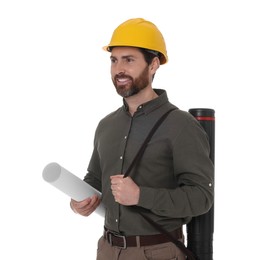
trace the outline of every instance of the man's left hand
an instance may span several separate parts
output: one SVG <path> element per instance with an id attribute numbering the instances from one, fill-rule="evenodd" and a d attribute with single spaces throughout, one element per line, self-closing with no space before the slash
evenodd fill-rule
<path id="1" fill-rule="evenodd" d="M 130 177 L 125 177 L 124 179 L 123 175 L 114 175 L 110 177 L 111 183 L 111 188 L 115 201 L 123 205 L 129 206 L 133 205 L 137 205 L 139 201 L 140 192 L 140 188 L 139 187 Z"/>

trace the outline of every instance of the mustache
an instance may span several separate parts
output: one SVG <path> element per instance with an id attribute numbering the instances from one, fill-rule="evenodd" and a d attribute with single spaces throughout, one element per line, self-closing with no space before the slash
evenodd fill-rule
<path id="1" fill-rule="evenodd" d="M 131 76 L 122 74 L 118 74 L 114 76 L 114 80 L 123 79 L 128 79 L 133 80 L 133 78 Z"/>

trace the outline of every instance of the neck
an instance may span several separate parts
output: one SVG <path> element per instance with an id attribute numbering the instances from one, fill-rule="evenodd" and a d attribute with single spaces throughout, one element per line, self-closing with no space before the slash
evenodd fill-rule
<path id="1" fill-rule="evenodd" d="M 132 116 L 136 111 L 139 105 L 140 105 L 147 102 L 152 100 L 158 97 L 158 96 L 154 90 L 150 87 L 148 87 L 142 90 L 137 94 L 133 96 L 131 96 L 125 99 L 129 107 L 129 111 Z"/>

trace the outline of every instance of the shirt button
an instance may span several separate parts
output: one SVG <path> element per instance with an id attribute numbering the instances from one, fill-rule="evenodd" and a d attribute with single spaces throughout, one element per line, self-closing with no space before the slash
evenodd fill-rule
<path id="1" fill-rule="evenodd" d="M 120 156 L 121 161 L 123 158 L 123 156 Z"/>
<path id="2" fill-rule="evenodd" d="M 118 220 L 118 219 L 115 220 L 117 224 Z"/>
<path id="3" fill-rule="evenodd" d="M 127 139 L 127 136 L 125 136 L 124 139 Z"/>

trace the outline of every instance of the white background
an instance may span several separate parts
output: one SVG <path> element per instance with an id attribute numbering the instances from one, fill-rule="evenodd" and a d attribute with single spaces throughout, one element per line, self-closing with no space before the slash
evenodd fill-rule
<path id="1" fill-rule="evenodd" d="M 220 0 L 211 1 L 203 0 L 186 1 L 146 0 L 70 1 L 64 0 L 24 1 L 4 0 L 0 2 L 0 185 L 1 200 L 0 229 L 1 246 L 0 259 L 39 259 L 95 259 L 97 239 L 102 233 L 103 220 L 95 215 L 86 218 L 73 214 L 69 208 L 69 198 L 42 179 L 43 168 L 49 163 L 55 161 L 81 178 L 85 175 L 92 148 L 94 131 L 99 120 L 104 116 L 121 105 L 122 101 L 115 91 L 110 78 L 110 67 L 109 54 L 101 50 L 102 46 L 108 45 L 113 29 L 128 18 L 142 17 L 155 23 L 163 33 L 168 48 L 169 63 L 162 66 L 157 73 L 154 83 L 155 88 L 167 89 L 170 101 L 184 110 L 199 107 L 214 108 L 216 113 L 216 151 L 215 155 L 216 177 L 214 252 L 214 260 L 239 259 L 254 259 L 255 229 L 255 131 L 255 108 L 256 36 L 255 29 L 256 19 L 254 1 Z"/>

